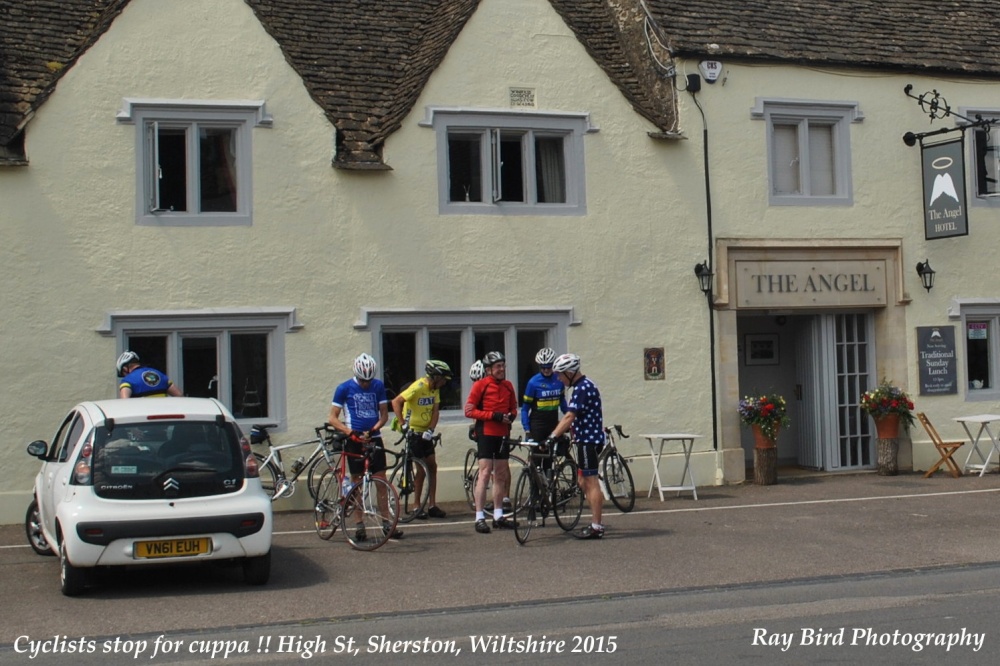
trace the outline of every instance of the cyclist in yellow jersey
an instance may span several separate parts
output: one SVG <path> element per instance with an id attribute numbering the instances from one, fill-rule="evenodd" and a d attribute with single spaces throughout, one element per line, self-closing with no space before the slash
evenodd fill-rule
<path id="1" fill-rule="evenodd" d="M 426 512 L 420 511 L 414 516 L 419 519 L 436 518 L 444 518 L 447 514 L 436 505 L 437 469 L 433 438 L 440 412 L 440 389 L 452 379 L 452 372 L 447 363 L 437 360 L 429 360 L 425 366 L 426 376 L 415 381 L 392 400 L 392 409 L 406 436 L 407 443 L 415 457 L 422 458 L 427 466 L 429 477 L 429 507 Z M 424 480 L 422 468 L 418 468 L 414 481 L 415 496 L 420 497 Z"/>

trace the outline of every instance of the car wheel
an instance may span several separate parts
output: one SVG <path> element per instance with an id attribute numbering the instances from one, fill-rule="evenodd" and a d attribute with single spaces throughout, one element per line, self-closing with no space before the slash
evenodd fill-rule
<path id="1" fill-rule="evenodd" d="M 87 570 L 73 566 L 70 562 L 67 555 L 65 541 L 60 544 L 59 552 L 60 562 L 61 592 L 66 596 L 78 596 L 83 592 L 87 585 L 89 576 Z"/>
<path id="2" fill-rule="evenodd" d="M 25 528 L 27 539 L 31 547 L 37 554 L 45 556 L 51 556 L 55 554 L 44 535 L 41 525 L 41 520 L 37 500 L 33 499 L 27 510 L 25 520 Z"/>
<path id="3" fill-rule="evenodd" d="M 271 554 L 269 550 L 265 555 L 245 558 L 243 562 L 243 570 L 245 582 L 251 585 L 263 585 L 267 583 L 269 579 L 271 566 Z"/>

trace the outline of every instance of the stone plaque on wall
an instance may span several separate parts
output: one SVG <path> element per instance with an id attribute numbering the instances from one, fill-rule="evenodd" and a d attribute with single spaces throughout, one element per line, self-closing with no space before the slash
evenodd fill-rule
<path id="1" fill-rule="evenodd" d="M 779 261 L 752 261 L 736 260 L 735 265 L 736 273 L 735 278 L 738 307 L 763 308 L 802 308 L 856 306 L 885 306 L 887 302 L 886 262 L 882 260 L 808 261 L 797 260 Z"/>

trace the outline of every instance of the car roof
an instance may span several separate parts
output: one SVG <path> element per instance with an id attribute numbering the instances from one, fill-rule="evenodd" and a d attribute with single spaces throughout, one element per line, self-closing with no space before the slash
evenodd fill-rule
<path id="1" fill-rule="evenodd" d="M 120 422 L 145 420 L 149 417 L 164 417 L 175 416 L 179 418 L 195 420 L 213 420 L 220 414 L 230 420 L 234 420 L 231 414 L 217 400 L 208 398 L 164 397 L 160 398 L 146 398 L 112 399 L 79 403 L 78 408 L 86 411 L 94 423 L 98 423 L 110 418 Z"/>

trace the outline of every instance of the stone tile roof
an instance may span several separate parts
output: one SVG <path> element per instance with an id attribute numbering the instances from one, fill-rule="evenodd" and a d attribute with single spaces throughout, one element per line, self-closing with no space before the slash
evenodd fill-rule
<path id="1" fill-rule="evenodd" d="M 1000 74 L 1000 17 L 994 0 L 816 0 L 808 4 L 793 0 L 548 0 L 589 53 L 637 111 L 665 135 L 675 127 L 675 92 L 669 76 L 674 56 L 783 62 L 997 78 Z M 337 131 L 334 166 L 355 169 L 386 169 L 380 149 L 415 103 L 424 85 L 482 0 L 246 0 Z M 34 111 L 50 95 L 62 74 L 100 37 L 129 0 L 0 0 L 0 119 L 0 164 L 25 164 L 22 131 Z M 646 21 L 646 8 L 655 21 Z"/>
<path id="2" fill-rule="evenodd" d="M 33 113 L 51 94 L 58 80 L 103 33 L 129 0 L 0 0 L 0 111 L 0 164 L 26 164 L 23 152 L 23 138 L 21 131 Z"/>
<path id="3" fill-rule="evenodd" d="M 1000 73 L 1000 5 L 994 0 L 816 0 L 807 3 L 800 0 L 643 0 L 670 38 L 676 56 L 783 62 L 896 70 L 933 75 L 960 74 L 996 78 Z"/>

